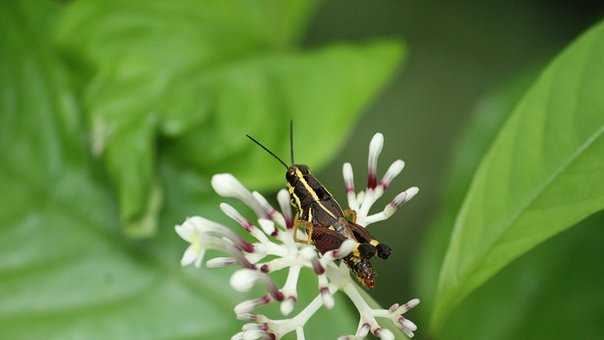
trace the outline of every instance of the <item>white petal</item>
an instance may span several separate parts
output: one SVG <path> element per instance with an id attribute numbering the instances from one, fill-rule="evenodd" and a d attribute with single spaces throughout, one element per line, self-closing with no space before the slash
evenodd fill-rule
<path id="1" fill-rule="evenodd" d="M 383 192 L 383 186 L 378 186 L 374 189 L 368 189 L 365 193 L 362 203 L 357 213 L 357 217 L 366 217 L 374 203 L 382 196 Z"/>
<path id="2" fill-rule="evenodd" d="M 305 340 L 304 332 L 302 327 L 297 327 L 296 330 L 296 334 L 297 340 Z"/>
<path id="3" fill-rule="evenodd" d="M 231 277 L 230 282 L 231 286 L 236 290 L 240 292 L 246 292 L 250 290 L 253 286 L 256 280 L 260 277 L 261 273 L 254 270 L 248 269 L 240 269 L 234 273 Z"/>
<path id="4" fill-rule="evenodd" d="M 357 331 L 356 335 L 360 337 L 365 338 L 368 334 L 370 330 L 370 328 L 368 324 L 363 324 Z"/>
<path id="5" fill-rule="evenodd" d="M 231 230 L 224 226 L 218 223 L 205 218 L 200 216 L 195 216 L 188 218 L 185 222 L 185 224 L 191 225 L 194 229 L 202 232 L 206 232 L 211 231 L 218 232 L 222 234 L 230 234 Z"/>
<path id="6" fill-rule="evenodd" d="M 259 219 L 258 222 L 265 234 L 270 235 L 272 235 L 275 231 L 275 226 L 273 221 L 266 219 Z"/>
<path id="7" fill-rule="evenodd" d="M 390 330 L 383 328 L 381 328 L 379 332 L 379 336 L 380 340 L 393 340 L 395 339 L 393 334 Z"/>
<path id="8" fill-rule="evenodd" d="M 407 337 L 412 338 L 414 337 L 414 333 L 412 331 L 405 328 L 402 328 L 403 334 L 404 332 L 406 336 L 407 334 Z"/>
<path id="9" fill-rule="evenodd" d="M 243 325 L 242 329 L 243 331 L 252 330 L 260 330 L 262 326 L 260 324 L 256 323 L 247 323 Z"/>
<path id="10" fill-rule="evenodd" d="M 270 214 L 271 212 L 275 210 L 266 199 L 263 195 L 256 191 L 253 191 L 252 194 L 253 198 L 258 202 L 263 209 L 266 214 Z"/>
<path id="11" fill-rule="evenodd" d="M 239 224 L 247 230 L 251 229 L 251 224 L 232 206 L 226 203 L 221 203 L 219 206 L 223 213 L 233 220 Z"/>
<path id="12" fill-rule="evenodd" d="M 242 332 L 241 332 L 232 337 L 231 340 L 254 340 L 265 339 L 266 334 L 264 331 L 258 330 L 247 330 Z"/>
<path id="13" fill-rule="evenodd" d="M 342 171 L 343 171 L 343 176 L 346 187 L 347 192 L 350 191 L 354 191 L 354 180 L 353 169 L 350 163 L 346 162 L 348 163 L 344 163 Z"/>
<path id="14" fill-rule="evenodd" d="M 236 263 L 236 262 L 235 258 L 229 257 L 216 257 L 211 259 L 206 262 L 206 266 L 209 268 L 219 268 L 227 266 Z"/>
<path id="15" fill-rule="evenodd" d="M 265 296 L 258 298 L 244 301 L 235 306 L 234 311 L 237 315 L 249 313 L 254 310 L 257 306 L 265 304 L 271 301 L 271 300 L 270 296 Z"/>
<path id="16" fill-rule="evenodd" d="M 213 238 L 229 240 L 236 243 L 243 239 L 230 229 L 223 225 L 208 219 L 198 216 L 193 217 L 189 218 L 185 221 L 185 224 L 191 224 L 198 234 L 203 234 L 205 240 L 206 239 Z M 194 237 L 192 242 L 196 241 Z M 208 243 L 208 240 L 203 242 Z"/>
<path id="17" fill-rule="evenodd" d="M 400 206 L 411 200 L 419 191 L 419 188 L 415 187 L 411 187 L 405 191 L 401 192 L 384 208 L 383 212 L 384 216 L 382 219 L 388 218 L 394 214 Z"/>
<path id="18" fill-rule="evenodd" d="M 181 264 L 182 266 L 186 266 L 191 264 L 196 261 L 200 252 L 201 248 L 197 245 L 190 245 L 185 251 L 181 260 Z"/>
<path id="19" fill-rule="evenodd" d="M 382 150 L 384 142 L 384 137 L 382 133 L 376 133 L 372 138 L 370 142 L 369 149 L 369 157 L 372 158 L 372 157 L 377 159 Z"/>
<path id="20" fill-rule="evenodd" d="M 343 166 L 343 176 L 345 184 L 348 204 L 349 208 L 353 210 L 357 210 L 358 208 L 357 196 L 355 192 L 354 178 L 353 171 L 352 167 L 350 163 L 345 163 Z"/>
<path id="21" fill-rule="evenodd" d="M 335 303 L 334 299 L 331 293 L 327 290 L 327 292 L 321 291 L 321 295 L 324 306 L 328 309 L 332 309 L 334 307 Z"/>
<path id="22" fill-rule="evenodd" d="M 408 201 L 412 199 L 419 191 L 419 188 L 417 187 L 412 187 L 406 190 L 407 194 L 407 198 L 406 201 Z"/>
<path id="23" fill-rule="evenodd" d="M 286 223 L 286 225 L 289 229 L 293 224 L 293 218 L 292 211 L 290 203 L 290 196 L 288 191 L 284 189 L 281 189 L 278 193 L 277 198 L 280 208 Z"/>
<path id="24" fill-rule="evenodd" d="M 243 335 L 244 333 L 242 332 L 240 332 L 236 334 L 231 337 L 231 340 L 243 340 Z"/>
<path id="25" fill-rule="evenodd" d="M 399 159 L 392 163 L 391 165 L 384 176 L 382 180 L 382 184 L 387 187 L 392 181 L 392 180 L 398 176 L 403 169 L 405 165 L 404 161 L 403 161 Z"/>
<path id="26" fill-rule="evenodd" d="M 220 195 L 226 197 L 236 197 L 248 194 L 249 192 L 233 175 L 226 173 L 213 175 L 211 179 L 211 184 L 215 191 Z"/>
<path id="27" fill-rule="evenodd" d="M 297 285 L 301 268 L 301 265 L 291 265 L 289 269 L 287 278 L 285 283 L 283 286 L 282 291 L 284 295 L 286 300 L 290 299 L 294 304 L 297 299 Z M 282 308 L 284 308 L 283 306 L 282 304 Z"/>
<path id="28" fill-rule="evenodd" d="M 176 233 L 184 240 L 188 242 L 192 242 L 192 237 L 193 235 L 196 231 L 193 225 L 189 224 L 185 222 L 186 223 L 184 223 L 180 225 L 176 225 L 175 228 Z"/>
<path id="29" fill-rule="evenodd" d="M 384 139 L 383 135 L 380 133 L 376 133 L 371 140 L 369 147 L 368 166 L 368 172 L 369 182 L 375 181 L 377 174 L 377 163 L 378 159 L 383 147 Z M 369 187 L 373 187 L 370 184 Z"/>
<path id="30" fill-rule="evenodd" d="M 264 217 L 264 212 L 262 208 L 249 191 L 231 174 L 224 173 L 214 175 L 211 180 L 211 185 L 218 194 L 224 197 L 236 198 L 242 201 L 256 213 L 260 217 Z"/>
<path id="31" fill-rule="evenodd" d="M 420 299 L 416 298 L 413 299 L 406 303 L 408 309 L 410 309 L 415 307 L 420 304 Z"/>
<path id="32" fill-rule="evenodd" d="M 352 240 L 348 239 L 342 243 L 340 247 L 337 251 L 336 258 L 341 258 L 345 257 L 351 253 L 354 249 L 357 243 L 358 242 L 356 242 Z"/>
<path id="33" fill-rule="evenodd" d="M 299 251 L 301 256 L 305 259 L 307 260 L 311 260 L 317 256 L 316 252 L 313 247 L 304 247 Z"/>
<path id="34" fill-rule="evenodd" d="M 283 302 L 281 303 L 280 307 L 281 313 L 285 316 L 289 315 L 293 310 L 295 305 L 295 301 L 293 298 L 289 297 L 290 298 L 285 298 Z"/>
<path id="35" fill-rule="evenodd" d="M 411 321 L 407 319 L 404 319 L 402 322 L 402 326 L 407 329 L 413 332 L 417 330 L 417 326 Z"/>
<path id="36" fill-rule="evenodd" d="M 416 187 L 412 187 L 400 193 L 392 200 L 391 205 L 395 208 L 396 208 L 412 199 L 418 192 L 420 190 Z"/>
<path id="37" fill-rule="evenodd" d="M 202 262 L 205 255 L 206 249 L 203 248 L 202 247 L 197 255 L 196 260 L 194 264 L 196 268 L 198 268 L 200 267 Z"/>

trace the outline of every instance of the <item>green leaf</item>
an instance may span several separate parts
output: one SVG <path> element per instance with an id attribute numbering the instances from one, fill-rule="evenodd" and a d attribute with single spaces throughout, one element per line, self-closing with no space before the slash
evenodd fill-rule
<path id="1" fill-rule="evenodd" d="M 597 316 L 602 315 L 602 305 L 598 292 L 604 277 L 597 269 L 597 250 L 602 241 L 601 222 L 603 217 L 601 213 L 590 218 L 568 232 L 562 233 L 525 254 L 469 295 L 441 328 L 440 332 L 431 336 L 436 339 L 485 339 L 498 340 L 518 338 L 544 339 L 594 338 L 600 331 Z M 480 161 L 480 157 L 488 147 L 513 107 L 521 97 L 535 77 L 534 67 L 479 101 L 472 119 L 456 149 L 448 185 L 444 195 L 447 199 L 440 215 L 429 228 L 421 249 L 415 277 L 417 288 L 420 292 L 425 320 L 432 308 L 431 294 L 436 290 L 436 282 L 456 213 L 469 184 L 472 174 Z M 497 312 L 493 312 L 493 306 L 497 306 Z M 589 317 L 574 317 L 580 315 Z"/>
<path id="2" fill-rule="evenodd" d="M 604 240 L 604 215 L 600 212 L 567 231 L 559 234 L 528 252 L 469 295 L 443 326 L 440 338 L 455 340 L 490 339 L 494 340 L 517 339 L 547 340 L 580 339 L 596 339 L 601 335 L 604 309 L 604 296 L 601 292 L 601 288 L 604 284 L 604 272 L 599 269 L 601 265 L 601 245 Z"/>
<path id="3" fill-rule="evenodd" d="M 315 1 L 226 2 L 217 0 L 200 3 L 194 1 L 161 3 L 141 1 L 75 2 L 68 7 L 57 35 L 61 44 L 70 53 L 88 59 L 97 69 L 86 91 L 85 110 L 90 117 L 93 149 L 97 155 L 103 155 L 118 192 L 122 220 L 129 234 L 143 236 L 152 234 L 161 194 L 155 170 L 157 136 L 163 136 L 162 143 L 174 158 L 183 159 L 200 173 L 206 175 L 216 171 L 235 172 L 256 187 L 274 187 L 283 176 L 276 166 L 244 138 L 245 133 L 254 133 L 268 143 L 285 150 L 288 119 L 295 118 L 298 132 L 298 150 L 301 157 L 311 153 L 308 162 L 320 164 L 337 149 L 361 109 L 384 83 L 398 61 L 401 48 L 396 44 L 374 44 L 366 46 L 342 46 L 311 53 L 295 52 L 294 45 L 314 7 Z"/>
<path id="4" fill-rule="evenodd" d="M 439 327 L 457 304 L 476 288 L 511 261 L 541 242 L 599 210 L 604 206 L 604 164 L 601 155 L 604 151 L 604 98 L 601 94 L 604 86 L 604 24 L 599 24 L 581 37 L 561 54 L 545 71 L 513 113 L 482 162 L 475 176 L 458 218 L 440 276 L 433 322 L 435 328 Z"/>
<path id="5" fill-rule="evenodd" d="M 211 217 L 219 211 L 207 183 L 191 173 L 162 170 L 161 180 L 168 184 L 165 209 L 160 237 L 145 242 L 125 240 L 120 233 L 118 215 L 111 192 L 104 187 L 102 179 L 95 176 L 94 163 L 89 160 L 83 147 L 83 124 L 64 69 L 48 44 L 49 26 L 56 14 L 55 4 L 39 1 L 19 1 L 0 4 L 0 47 L 3 57 L 0 61 L 0 165 L 0 184 L 3 194 L 0 199 L 0 339 L 191 339 L 196 338 L 227 339 L 242 326 L 233 316 L 232 307 L 244 297 L 225 287 L 229 271 L 181 270 L 178 260 L 185 246 L 171 226 L 188 215 L 197 213 Z M 338 334 L 327 325 L 353 327 L 348 311 L 341 305 L 316 323 L 330 339 Z M 307 279 L 305 289 L 315 288 L 316 282 Z M 313 338 L 320 337 L 311 331 Z"/>

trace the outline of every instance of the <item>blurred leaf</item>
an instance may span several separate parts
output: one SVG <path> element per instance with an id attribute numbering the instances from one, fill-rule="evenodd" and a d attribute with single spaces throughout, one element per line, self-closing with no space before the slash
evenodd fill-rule
<path id="1" fill-rule="evenodd" d="M 122 219 L 129 234 L 146 236 L 153 232 L 160 194 L 155 172 L 157 134 L 162 134 L 172 156 L 185 160 L 203 174 L 219 171 L 235 172 L 251 185 L 267 188 L 282 182 L 282 172 L 258 150 L 251 152 L 252 146 L 244 137 L 245 132 L 256 134 L 269 144 L 285 151 L 288 119 L 295 118 L 298 128 L 298 150 L 301 155 L 313 154 L 307 160 L 319 164 L 337 149 L 361 109 L 382 85 L 397 63 L 401 48 L 394 44 L 379 44 L 355 47 L 337 47 L 309 54 L 295 52 L 292 45 L 299 36 L 314 6 L 314 1 L 248 1 L 226 2 L 217 0 L 200 3 L 195 1 L 177 2 L 116 1 L 108 2 L 79 1 L 69 5 L 58 33 L 58 40 L 70 53 L 83 56 L 99 68 L 86 92 L 85 109 L 91 120 L 93 151 L 104 155 L 109 172 L 118 189 Z"/>
<path id="2" fill-rule="evenodd" d="M 62 17 L 58 38 L 72 53 L 82 55 L 99 68 L 86 92 L 85 112 L 90 116 L 93 148 L 96 154 L 104 153 L 109 173 L 116 185 L 119 197 L 121 218 L 128 233 L 139 236 L 150 235 L 155 229 L 161 194 L 154 171 L 155 149 L 154 143 L 158 128 L 173 136 L 191 125 L 207 119 L 209 94 L 204 93 L 205 89 L 190 86 L 187 81 L 205 69 L 248 54 L 254 49 L 274 47 L 282 48 L 299 35 L 315 1 L 276 2 L 239 2 L 207 1 L 202 4 L 196 1 L 176 2 L 118 1 L 109 2 L 81 1 L 71 3 Z"/>
<path id="3" fill-rule="evenodd" d="M 274 160 L 245 137 L 247 132 L 257 137 L 289 163 L 289 120 L 293 118 L 295 125 L 295 149 L 297 162 L 306 163 L 314 167 L 325 162 L 340 146 L 357 114 L 389 76 L 400 58 L 401 50 L 397 43 L 379 42 L 362 46 L 335 46 L 304 54 L 271 54 L 233 64 L 210 72 L 198 79 L 217 93 L 213 107 L 215 114 L 208 123 L 189 133 L 172 145 L 171 153 L 194 164 L 196 168 L 206 173 L 231 172 L 253 187 L 268 188 L 284 184 L 284 169 Z"/>
<path id="4" fill-rule="evenodd" d="M 600 156 L 604 151 L 604 114 L 604 99 L 601 95 L 604 85 L 604 24 L 600 24 L 581 37 L 549 66 L 506 123 L 478 170 L 457 220 L 451 241 L 440 276 L 433 325 L 438 329 L 455 306 L 473 290 L 511 261 L 546 239 L 569 227 L 602 208 L 604 204 L 603 160 Z"/>
<path id="5" fill-rule="evenodd" d="M 0 89 L 0 154 L 4 161 L 0 163 L 2 169 L 8 168 L 15 164 L 21 165 L 20 175 L 38 185 L 44 185 L 47 179 L 61 176 L 64 170 L 64 161 L 80 157 L 81 149 L 79 145 L 81 140 L 80 123 L 75 100 L 67 85 L 67 80 L 63 71 L 56 63 L 56 57 L 49 52 L 47 40 L 37 38 L 53 18 L 55 8 L 48 2 L 23 1 L 4 3 L 1 15 L 0 27 L 2 34 L 0 41 L 0 81 L 2 85 Z M 22 12 L 28 12 L 29 16 L 26 21 L 18 15 Z M 22 116 L 21 112 L 28 112 Z M 37 129 L 38 126 L 46 128 Z"/>
<path id="6" fill-rule="evenodd" d="M 3 2 L 0 12 L 0 51 L 4 57 L 0 61 L 0 165 L 0 186 L 3 192 L 0 208 L 0 339 L 146 339 L 228 339 L 242 324 L 233 317 L 232 308 L 242 297 L 226 287 L 228 271 L 186 271 L 180 269 L 178 259 L 185 245 L 178 239 L 171 225 L 186 214 L 198 212 L 210 217 L 217 213 L 215 197 L 198 177 L 187 173 L 162 171 L 162 180 L 175 185 L 167 189 L 165 218 L 167 227 L 161 229 L 161 236 L 145 243 L 124 240 L 118 228 L 117 212 L 111 194 L 93 174 L 93 165 L 82 146 L 83 125 L 63 68 L 48 44 L 49 22 L 57 12 L 54 4 L 40 1 Z M 317 321 L 318 328 L 331 339 L 338 335 L 328 325 L 350 326 L 351 319 L 346 308 L 337 308 Z M 311 279 L 305 290 L 316 285 Z"/>

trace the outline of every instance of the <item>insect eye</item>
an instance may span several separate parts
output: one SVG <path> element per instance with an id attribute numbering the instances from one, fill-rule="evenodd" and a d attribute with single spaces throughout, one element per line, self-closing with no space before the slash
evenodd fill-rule
<path id="1" fill-rule="evenodd" d="M 295 177 L 295 172 L 292 170 L 288 170 L 286 174 L 286 180 L 291 183 L 295 178 L 296 176 Z"/>

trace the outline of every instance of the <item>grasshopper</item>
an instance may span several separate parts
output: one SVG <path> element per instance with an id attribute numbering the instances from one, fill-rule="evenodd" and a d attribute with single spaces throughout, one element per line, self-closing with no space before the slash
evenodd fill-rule
<path id="1" fill-rule="evenodd" d="M 296 237 L 297 241 L 312 243 L 321 254 L 338 248 L 345 240 L 350 239 L 356 242 L 355 249 L 342 260 L 347 264 L 355 278 L 367 288 L 373 288 L 375 284 L 375 273 L 370 259 L 377 254 L 379 258 L 386 259 L 391 255 L 391 248 L 375 239 L 365 228 L 360 225 L 356 224 L 356 211 L 348 209 L 344 211 L 333 196 L 312 174 L 308 166 L 294 163 L 293 123 L 290 123 L 290 141 L 291 165 L 289 165 L 257 140 L 248 135 L 246 136 L 277 160 L 287 169 L 285 177 L 292 204 L 296 212 L 294 222 L 296 236 L 298 228 L 305 228 L 306 239 L 301 240 Z"/>

